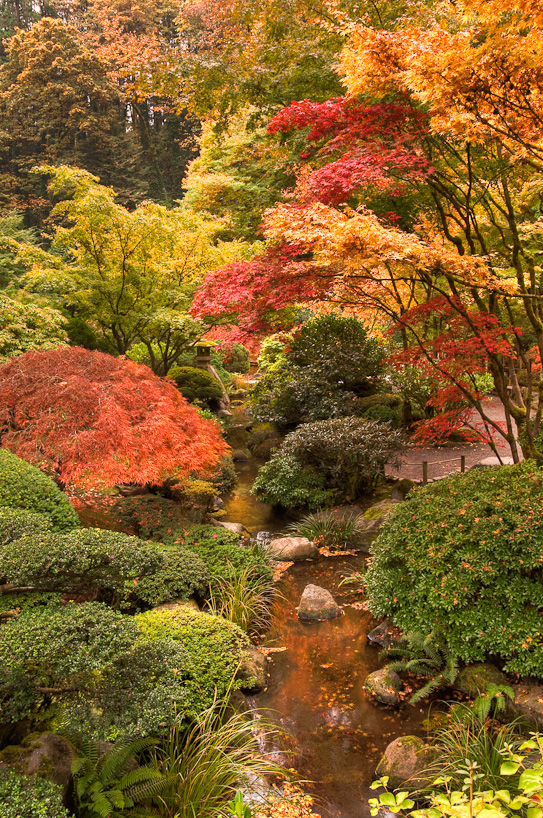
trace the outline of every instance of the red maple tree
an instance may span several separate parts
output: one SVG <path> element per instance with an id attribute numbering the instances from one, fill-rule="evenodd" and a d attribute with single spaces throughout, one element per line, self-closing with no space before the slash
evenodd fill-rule
<path id="1" fill-rule="evenodd" d="M 167 477 L 201 475 L 213 469 L 227 448 L 214 422 L 203 419 L 170 382 L 157 376 L 148 368 L 125 359 L 76 347 L 62 347 L 52 350 L 27 352 L 0 367 L 0 417 L 2 446 L 54 476 L 63 485 L 73 484 L 85 488 L 123 483 L 142 484 L 162 484 Z"/>

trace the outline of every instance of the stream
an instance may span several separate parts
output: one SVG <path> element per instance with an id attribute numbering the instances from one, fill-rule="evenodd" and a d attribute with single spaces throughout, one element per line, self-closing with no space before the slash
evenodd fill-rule
<path id="1" fill-rule="evenodd" d="M 373 703 L 364 693 L 363 684 L 367 674 L 381 666 L 378 648 L 369 644 L 366 635 L 378 622 L 360 607 L 361 596 L 354 585 L 339 586 L 345 576 L 361 569 L 364 559 L 362 555 L 329 557 L 295 564 L 280 578 L 279 589 L 283 596 L 274 606 L 273 623 L 262 644 L 272 649 L 269 682 L 266 690 L 250 699 L 250 704 L 287 730 L 291 737 L 295 757 L 286 759 L 287 766 L 295 766 L 302 778 L 310 782 L 304 788 L 316 797 L 314 811 L 328 818 L 358 818 L 369 814 L 368 799 L 376 765 L 389 742 L 401 735 L 425 735 L 423 722 L 428 708 L 405 706 L 399 710 L 388 710 Z M 254 537 L 259 530 L 284 531 L 288 519 L 249 494 L 259 466 L 253 458 L 237 467 L 238 483 L 225 504 L 225 520 L 243 523 Z M 303 589 L 309 582 L 327 588 L 343 608 L 343 615 L 333 620 L 309 624 L 298 621 L 297 609 Z M 241 444 L 241 427 L 236 427 L 236 436 L 229 439 L 236 448 Z"/>

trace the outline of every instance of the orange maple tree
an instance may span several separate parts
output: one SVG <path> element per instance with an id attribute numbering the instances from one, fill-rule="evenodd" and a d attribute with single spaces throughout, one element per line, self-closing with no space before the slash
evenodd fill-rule
<path id="1" fill-rule="evenodd" d="M 215 422 L 203 419 L 170 382 L 153 374 L 151 370 L 132 361 L 77 347 L 25 353 L 0 368 L 0 416 L 2 446 L 54 476 L 64 486 L 71 484 L 85 488 L 100 485 L 110 486 L 121 483 L 144 484 L 161 484 L 169 477 L 201 476 L 212 471 L 227 448 Z"/>

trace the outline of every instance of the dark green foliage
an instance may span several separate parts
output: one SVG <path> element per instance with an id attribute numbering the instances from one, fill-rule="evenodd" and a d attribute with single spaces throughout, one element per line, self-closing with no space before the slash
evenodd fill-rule
<path id="1" fill-rule="evenodd" d="M 284 358 L 279 357 L 275 364 L 266 370 L 252 392 L 254 418 L 258 421 L 272 421 L 282 428 L 306 422 L 359 414 L 357 399 L 375 391 L 384 356 L 376 340 L 368 336 L 362 323 L 356 319 L 330 314 L 314 318 L 302 326 L 286 347 Z"/>
<path id="2" fill-rule="evenodd" d="M 384 423 L 389 423 L 391 428 L 396 429 L 400 428 L 402 419 L 400 410 L 384 405 L 376 405 L 370 407 L 363 412 L 363 416 L 371 420 L 372 420 Z"/>
<path id="3" fill-rule="evenodd" d="M 438 631 L 445 635 L 449 654 L 468 662 L 483 660 L 487 656 L 500 657 L 505 663 L 505 669 L 525 675 L 543 676 L 543 581 L 543 473 L 530 461 L 518 465 L 471 471 L 463 476 L 459 474 L 411 492 L 386 521 L 373 547 L 373 558 L 365 578 L 371 611 L 378 616 L 389 616 L 403 632 L 427 634 Z"/>
<path id="4" fill-rule="evenodd" d="M 234 464 L 232 458 L 227 455 L 221 458 L 219 465 L 214 475 L 210 478 L 210 482 L 216 487 L 220 494 L 230 491 L 237 482 L 237 476 Z"/>
<path id="5" fill-rule="evenodd" d="M 137 739 L 130 742 L 125 740 L 117 741 L 114 746 L 105 751 L 101 743 L 97 741 L 83 741 L 79 743 L 77 756 L 72 764 L 75 795 L 78 813 L 86 818 L 120 818 L 135 806 L 143 803 L 148 805 L 151 797 L 159 792 L 162 781 L 162 775 L 153 765 L 138 765 L 138 756 L 156 743 L 150 739 Z M 158 814 L 153 811 L 145 810 L 149 816 Z"/>
<path id="6" fill-rule="evenodd" d="M 154 539 L 160 541 L 185 521 L 185 515 L 179 504 L 172 500 L 156 494 L 148 494 L 143 496 L 127 497 L 120 497 L 112 507 L 112 516 L 116 524 L 125 529 L 130 530 L 143 539 Z"/>
<path id="7" fill-rule="evenodd" d="M 189 606 L 180 605 L 176 610 L 157 610 L 139 614 L 136 618 L 144 640 L 167 639 L 181 644 L 186 653 L 185 661 L 178 674 L 184 679 L 186 693 L 183 703 L 183 709 L 190 718 L 194 718 L 217 699 L 223 699 L 229 690 L 238 667 L 243 650 L 249 646 L 249 640 L 239 627 L 221 617 L 195 611 Z M 234 681 L 234 688 L 240 685 Z"/>
<path id="8" fill-rule="evenodd" d="M 195 367 L 181 367 L 175 366 L 170 369 L 168 375 L 176 384 L 182 394 L 189 402 L 194 403 L 212 408 L 217 405 L 223 394 L 220 383 L 211 375 L 206 370 Z"/>
<path id="9" fill-rule="evenodd" d="M 40 778 L 32 778 L 21 775 L 5 767 L 0 767 L 0 801 L 2 818 L 68 818 L 69 812 L 62 804 L 62 789 L 55 784 Z"/>
<path id="10" fill-rule="evenodd" d="M 239 535 L 229 531 L 219 526 L 203 525 L 195 525 L 175 532 L 167 542 L 176 543 L 196 554 L 204 560 L 212 577 L 231 578 L 233 573 L 239 573 L 249 566 L 255 566 L 261 576 L 266 577 L 272 576 L 267 559 L 262 551 L 249 545 L 245 546 L 241 545 Z"/>
<path id="11" fill-rule="evenodd" d="M 210 580 L 210 574 L 205 561 L 192 551 L 182 546 L 159 547 L 163 549 L 164 562 L 161 566 L 138 581 L 137 587 L 133 589 L 132 596 L 150 606 L 154 606 L 177 599 L 187 599 L 196 594 L 202 596 Z"/>
<path id="12" fill-rule="evenodd" d="M 317 543 L 321 547 L 325 547 L 336 550 L 343 550 L 347 549 L 356 542 L 356 536 L 360 529 L 360 522 L 364 517 L 360 514 L 352 513 L 342 514 L 337 511 L 324 511 L 309 515 L 287 526 L 287 530 L 295 533 Z"/>
<path id="13" fill-rule="evenodd" d="M 43 514 L 49 517 L 54 528 L 59 531 L 68 531 L 78 526 L 77 514 L 67 498 L 49 477 L 44 474 L 37 468 L 22 460 L 5 449 L 0 449 L 0 507 L 18 508 Z"/>
<path id="14" fill-rule="evenodd" d="M 7 723 L 34 717 L 42 703 L 55 692 L 59 695 L 74 696 L 78 693 L 94 689 L 105 667 L 134 644 L 137 634 L 137 625 L 131 617 L 124 617 L 102 604 L 91 602 L 78 604 L 72 603 L 60 607 L 48 606 L 36 607 L 25 611 L 2 626 L 2 639 L 0 643 L 0 665 L 3 670 L 0 682 L 1 721 Z"/>
<path id="15" fill-rule="evenodd" d="M 52 530 L 52 525 L 50 520 L 47 516 L 22 509 L 16 509 L 0 507 L 0 547 L 24 537 L 34 537 Z M 4 567 L 2 562 L 2 570 L 5 571 Z"/>
<path id="16" fill-rule="evenodd" d="M 250 369 L 250 354 L 248 349 L 243 344 L 237 343 L 233 343 L 231 349 L 226 352 L 223 356 L 223 365 L 227 372 L 243 374 L 249 373 Z"/>
<path id="17" fill-rule="evenodd" d="M 304 493 L 300 491 L 302 479 L 309 490 L 329 491 L 327 500 L 316 502 L 317 497 L 307 491 L 307 499 L 313 499 L 311 503 L 305 500 L 304 504 L 313 507 L 345 499 L 351 501 L 361 495 L 372 491 L 383 476 L 385 464 L 402 448 L 403 438 L 399 432 L 390 430 L 388 425 L 353 417 L 348 417 L 303 424 L 288 435 L 270 461 L 263 466 L 254 485 L 255 494 L 267 501 L 290 507 L 300 504 L 293 502 Z"/>
<path id="18" fill-rule="evenodd" d="M 166 560 L 159 546 L 122 533 L 89 528 L 77 530 L 64 534 L 49 532 L 27 537 L 0 549 L 0 563 L 8 581 L 17 586 L 32 586 L 40 591 L 62 592 L 94 598 L 98 596 L 117 606 L 127 594 L 138 599 L 139 580 L 162 569 Z M 161 584 L 164 585 L 165 577 L 161 576 Z"/>
<path id="19" fill-rule="evenodd" d="M 389 669 L 398 672 L 406 672 L 425 677 L 429 677 L 427 682 L 411 696 L 410 703 L 415 704 L 442 688 L 451 687 L 454 683 L 459 671 L 458 661 L 456 657 L 448 652 L 445 640 L 437 637 L 432 634 L 428 635 L 413 632 L 399 645 L 391 645 L 386 652 L 387 657 L 397 657 L 395 661 L 386 663 Z"/>

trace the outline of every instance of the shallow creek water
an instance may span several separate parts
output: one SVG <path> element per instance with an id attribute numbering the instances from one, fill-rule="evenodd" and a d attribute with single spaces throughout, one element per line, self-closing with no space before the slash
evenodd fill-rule
<path id="1" fill-rule="evenodd" d="M 367 803 L 376 765 L 387 744 L 399 735 L 424 735 L 425 708 L 406 706 L 400 711 L 381 709 L 364 695 L 363 685 L 366 675 L 380 666 L 379 649 L 367 642 L 367 634 L 376 623 L 366 611 L 359 609 L 360 595 L 352 585 L 339 586 L 343 577 L 361 568 L 363 556 L 340 556 L 294 564 L 282 577 L 279 588 L 284 597 L 275 606 L 272 627 L 263 642 L 263 646 L 279 649 L 271 653 L 269 685 L 267 689 L 251 699 L 252 706 L 264 712 L 286 729 L 292 737 L 292 748 L 297 755 L 286 764 L 296 767 L 303 778 L 314 782 L 306 788 L 317 796 L 315 811 L 325 816 L 352 818 L 369 815 Z M 288 520 L 251 496 L 250 489 L 258 468 L 254 460 L 239 466 L 239 482 L 225 506 L 226 520 L 243 523 L 254 536 L 260 530 L 281 531 Z M 309 582 L 327 588 L 343 608 L 342 616 L 330 621 L 308 624 L 300 622 L 297 617 L 297 609 L 303 589 Z"/>

